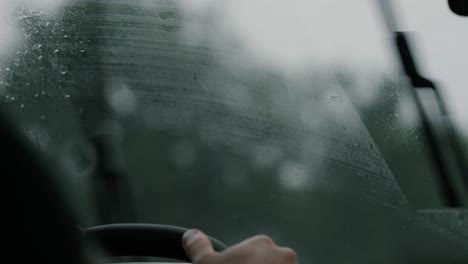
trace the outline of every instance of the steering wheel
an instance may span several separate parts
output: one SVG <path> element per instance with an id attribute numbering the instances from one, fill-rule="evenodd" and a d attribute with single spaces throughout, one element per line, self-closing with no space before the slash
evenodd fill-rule
<path id="1" fill-rule="evenodd" d="M 168 225 L 148 224 L 109 224 L 88 228 L 83 230 L 83 234 L 84 242 L 95 244 L 101 248 L 109 257 L 124 256 L 145 256 L 169 258 L 184 261 L 191 262 L 186 254 L 181 244 L 182 235 L 189 229 L 186 228 Z M 221 251 L 225 249 L 226 245 L 213 238 L 209 237 L 213 246 L 216 251 Z"/>

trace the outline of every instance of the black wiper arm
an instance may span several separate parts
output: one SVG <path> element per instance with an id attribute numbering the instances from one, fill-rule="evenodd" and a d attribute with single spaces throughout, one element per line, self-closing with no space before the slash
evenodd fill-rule
<path id="1" fill-rule="evenodd" d="M 420 74 L 412 55 L 406 36 L 404 32 L 400 32 L 396 31 L 395 34 L 395 42 L 402 64 L 405 73 L 409 78 L 414 88 L 427 88 L 431 89 L 436 90 L 434 83 L 421 75 Z"/>
<path id="2" fill-rule="evenodd" d="M 435 132 L 424 109 L 423 103 L 417 93 L 417 89 L 430 89 L 435 97 L 442 115 L 446 115 L 447 113 L 439 93 L 434 83 L 420 74 L 412 55 L 404 32 L 395 32 L 395 42 L 405 73 L 409 78 L 414 89 L 413 91 L 414 97 L 419 113 L 424 131 L 426 132 L 428 144 L 432 154 L 439 177 L 439 183 L 441 187 L 441 191 L 445 197 L 447 205 L 451 207 L 458 207 L 462 205 L 461 200 L 457 193 L 453 184 L 450 180 L 450 171 L 447 164 L 444 161 L 442 149 L 437 140 Z M 462 164 L 464 163 L 460 161 L 456 163 Z M 454 140 L 452 137 L 450 141 Z"/>
<path id="3" fill-rule="evenodd" d="M 452 124 L 448 119 L 448 111 L 444 104 L 439 92 L 434 83 L 420 74 L 408 43 L 407 37 L 404 32 L 398 31 L 397 24 L 393 10 L 388 0 L 379 0 L 379 6 L 382 12 L 386 24 L 390 31 L 394 32 L 394 38 L 396 47 L 405 73 L 410 80 L 413 88 L 412 90 L 414 97 L 421 119 L 423 128 L 427 136 L 428 143 L 438 174 L 438 178 L 442 194 L 445 197 L 446 203 L 449 207 L 456 207 L 463 206 L 462 199 L 457 191 L 456 181 L 452 180 L 451 175 L 452 171 L 444 158 L 444 152 L 441 143 L 437 138 L 436 132 L 430 121 L 429 116 L 424 109 L 424 105 L 422 99 L 419 95 L 420 91 L 429 90 L 433 96 L 440 114 L 443 118 L 443 126 L 446 131 L 449 148 L 451 148 L 458 172 L 462 177 L 462 183 L 468 191 L 468 170 L 464 161 L 464 156 Z"/>

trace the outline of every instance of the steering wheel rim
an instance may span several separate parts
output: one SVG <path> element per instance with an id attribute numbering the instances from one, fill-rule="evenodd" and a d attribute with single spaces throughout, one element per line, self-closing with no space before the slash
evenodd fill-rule
<path id="1" fill-rule="evenodd" d="M 190 260 L 186 254 L 182 246 L 181 241 L 183 234 L 189 229 L 182 227 L 169 225 L 149 224 L 129 224 L 116 224 L 102 225 L 89 228 L 83 230 L 83 236 L 85 243 L 90 243 L 99 246 L 109 257 L 126 256 L 136 256 L 159 257 L 168 258 L 190 262 Z M 224 250 L 227 246 L 221 242 L 213 238 L 209 238 L 215 250 L 220 251 Z"/>

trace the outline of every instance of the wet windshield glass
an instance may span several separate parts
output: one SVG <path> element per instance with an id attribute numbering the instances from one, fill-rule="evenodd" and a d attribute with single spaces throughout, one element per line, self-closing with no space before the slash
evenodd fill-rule
<path id="1" fill-rule="evenodd" d="M 317 261 L 338 262 L 385 259 L 392 263 L 409 252 L 404 250 L 407 244 L 425 240 L 430 246 L 439 247 L 468 239 L 468 234 L 447 223 L 466 226 L 466 212 L 451 211 L 449 220 L 412 212 L 395 176 L 429 175 L 412 183 L 421 189 L 420 202 L 434 205 L 437 188 L 424 138 L 406 80 L 402 78 L 391 40 L 376 9 L 370 1 L 290 1 L 286 3 L 263 1 L 103 1 L 91 1 L 25 1 L 21 4 L 5 4 L 2 14 L 0 37 L 4 41 L 0 47 L 1 64 L 0 77 L 1 108 L 17 125 L 17 129 L 47 155 L 64 173 L 63 184 L 73 198 L 83 226 L 117 222 L 159 223 L 199 228 L 230 244 L 257 233 L 268 233 L 278 242 L 297 249 L 301 263 Z M 444 231 L 452 240 L 442 243 L 431 230 Z M 447 254 L 455 254 L 457 246 L 446 248 Z"/>

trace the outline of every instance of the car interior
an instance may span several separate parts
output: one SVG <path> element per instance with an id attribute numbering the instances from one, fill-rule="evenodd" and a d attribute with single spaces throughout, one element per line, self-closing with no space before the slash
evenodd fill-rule
<path id="1" fill-rule="evenodd" d="M 190 263 L 181 243 L 183 233 L 193 227 L 207 232 L 216 251 L 221 251 L 255 234 L 268 234 L 278 243 L 295 249 L 300 263 L 468 263 L 468 136 L 465 79 L 468 4 L 462 0 L 432 2 L 395 0 L 323 1 L 207 0 L 187 1 L 181 0 L 25 0 L 0 2 L 0 134 L 6 227 L 7 258 L 24 263 Z"/>

